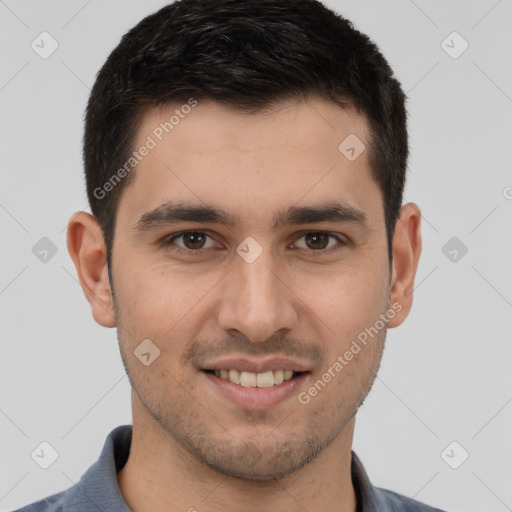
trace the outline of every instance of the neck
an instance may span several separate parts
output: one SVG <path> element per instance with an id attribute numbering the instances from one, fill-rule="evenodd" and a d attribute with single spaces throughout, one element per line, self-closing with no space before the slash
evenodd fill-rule
<path id="1" fill-rule="evenodd" d="M 121 492 L 129 507 L 135 512 L 232 512 L 254 512 L 268 509 L 285 512 L 302 512 L 306 510 L 320 510 L 336 512 L 356 512 L 356 498 L 351 478 L 351 448 L 355 419 L 350 421 L 327 448 L 315 459 L 296 472 L 279 479 L 267 482 L 250 481 L 224 475 L 206 466 L 187 451 L 152 418 L 147 415 L 140 404 L 134 404 L 132 444 L 128 461 L 118 474 L 118 481 Z"/>

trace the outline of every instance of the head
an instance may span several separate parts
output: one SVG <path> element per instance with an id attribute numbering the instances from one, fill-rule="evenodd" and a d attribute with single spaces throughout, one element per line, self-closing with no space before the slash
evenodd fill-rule
<path id="1" fill-rule="evenodd" d="M 318 457 L 341 433 L 350 431 L 355 413 L 369 391 L 380 362 L 387 328 L 401 324 L 410 309 L 414 276 L 420 251 L 419 210 L 413 205 L 402 206 L 408 151 L 404 92 L 377 47 L 346 20 L 315 0 L 180 0 L 161 9 L 127 32 L 99 71 L 87 107 L 83 145 L 87 191 L 92 213 L 73 216 L 68 229 L 68 246 L 97 323 L 117 329 L 122 357 L 134 391 L 134 413 L 150 417 L 182 448 L 210 469 L 241 478 L 266 480 L 289 474 Z M 302 368 L 291 395 L 271 406 L 237 404 L 220 392 L 211 372 L 225 358 L 241 358 L 255 364 L 281 358 L 273 364 Z"/>

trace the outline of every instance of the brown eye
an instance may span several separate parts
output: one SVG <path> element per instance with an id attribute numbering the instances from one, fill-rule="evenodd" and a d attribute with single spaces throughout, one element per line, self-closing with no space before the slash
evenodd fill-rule
<path id="1" fill-rule="evenodd" d="M 169 248 L 178 253 L 190 255 L 199 255 L 207 249 L 213 248 L 215 244 L 212 238 L 204 232 L 198 231 L 186 231 L 177 234 L 164 241 L 164 245 Z M 211 240 L 209 246 L 205 245 L 209 239 Z M 176 242 L 181 239 L 181 243 Z"/>
<path id="2" fill-rule="evenodd" d="M 312 252 L 316 252 L 325 251 L 330 248 L 336 245 L 336 243 L 329 245 L 329 240 L 332 239 L 339 242 L 338 245 L 345 246 L 345 242 L 340 238 L 330 233 L 324 232 L 306 232 L 297 240 L 304 239 L 305 245 L 301 246 L 295 242 L 295 244 L 298 248 L 308 250 Z"/>
<path id="3" fill-rule="evenodd" d="M 315 249 L 324 249 L 327 247 L 330 236 L 324 233 L 309 233 L 305 235 L 305 239 L 306 243 L 310 248 Z"/>
<path id="4" fill-rule="evenodd" d="M 199 232 L 187 232 L 182 235 L 182 237 L 185 247 L 188 249 L 194 250 L 201 249 L 205 242 L 206 238 L 204 233 Z"/>

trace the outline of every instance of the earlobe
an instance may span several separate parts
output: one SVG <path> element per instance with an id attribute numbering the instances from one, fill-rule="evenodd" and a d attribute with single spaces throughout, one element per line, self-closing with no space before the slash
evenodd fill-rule
<path id="1" fill-rule="evenodd" d="M 414 282 L 422 246 L 420 226 L 421 218 L 421 211 L 415 203 L 408 203 L 402 206 L 400 213 L 400 217 L 397 223 L 393 240 L 393 257 L 390 300 L 390 305 L 395 307 L 398 312 L 393 319 L 390 320 L 388 327 L 395 327 L 401 324 L 407 316 L 412 306 Z"/>
<path id="2" fill-rule="evenodd" d="M 96 322 L 105 327 L 116 327 L 116 321 L 114 313 L 112 297 L 106 262 L 106 250 L 102 230 L 94 216 L 86 212 L 78 212 L 69 219 L 67 234 L 67 245 L 69 253 L 74 263 L 83 292 L 91 306 L 93 316 Z"/>

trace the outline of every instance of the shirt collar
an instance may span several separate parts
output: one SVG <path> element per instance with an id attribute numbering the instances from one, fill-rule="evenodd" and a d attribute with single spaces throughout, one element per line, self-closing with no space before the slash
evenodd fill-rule
<path id="1" fill-rule="evenodd" d="M 132 425 L 123 425 L 113 429 L 107 437 L 98 461 L 89 468 L 78 484 L 70 489 L 63 512 L 94 510 L 109 512 L 131 512 L 122 495 L 117 480 L 117 473 L 125 464 L 129 456 L 132 437 Z M 351 475 L 356 494 L 357 504 L 357 512 L 390 512 L 392 509 L 380 489 L 374 487 L 371 483 L 360 460 L 354 452 L 352 453 Z"/>
<path id="2" fill-rule="evenodd" d="M 78 484 L 70 489 L 71 494 L 67 497 L 63 512 L 90 512 L 94 511 L 115 512 L 132 512 L 126 503 L 121 493 L 117 479 L 117 473 L 125 464 L 129 455 L 132 436 L 132 425 L 123 425 L 114 429 L 107 437 L 99 458 L 84 474 Z"/>

